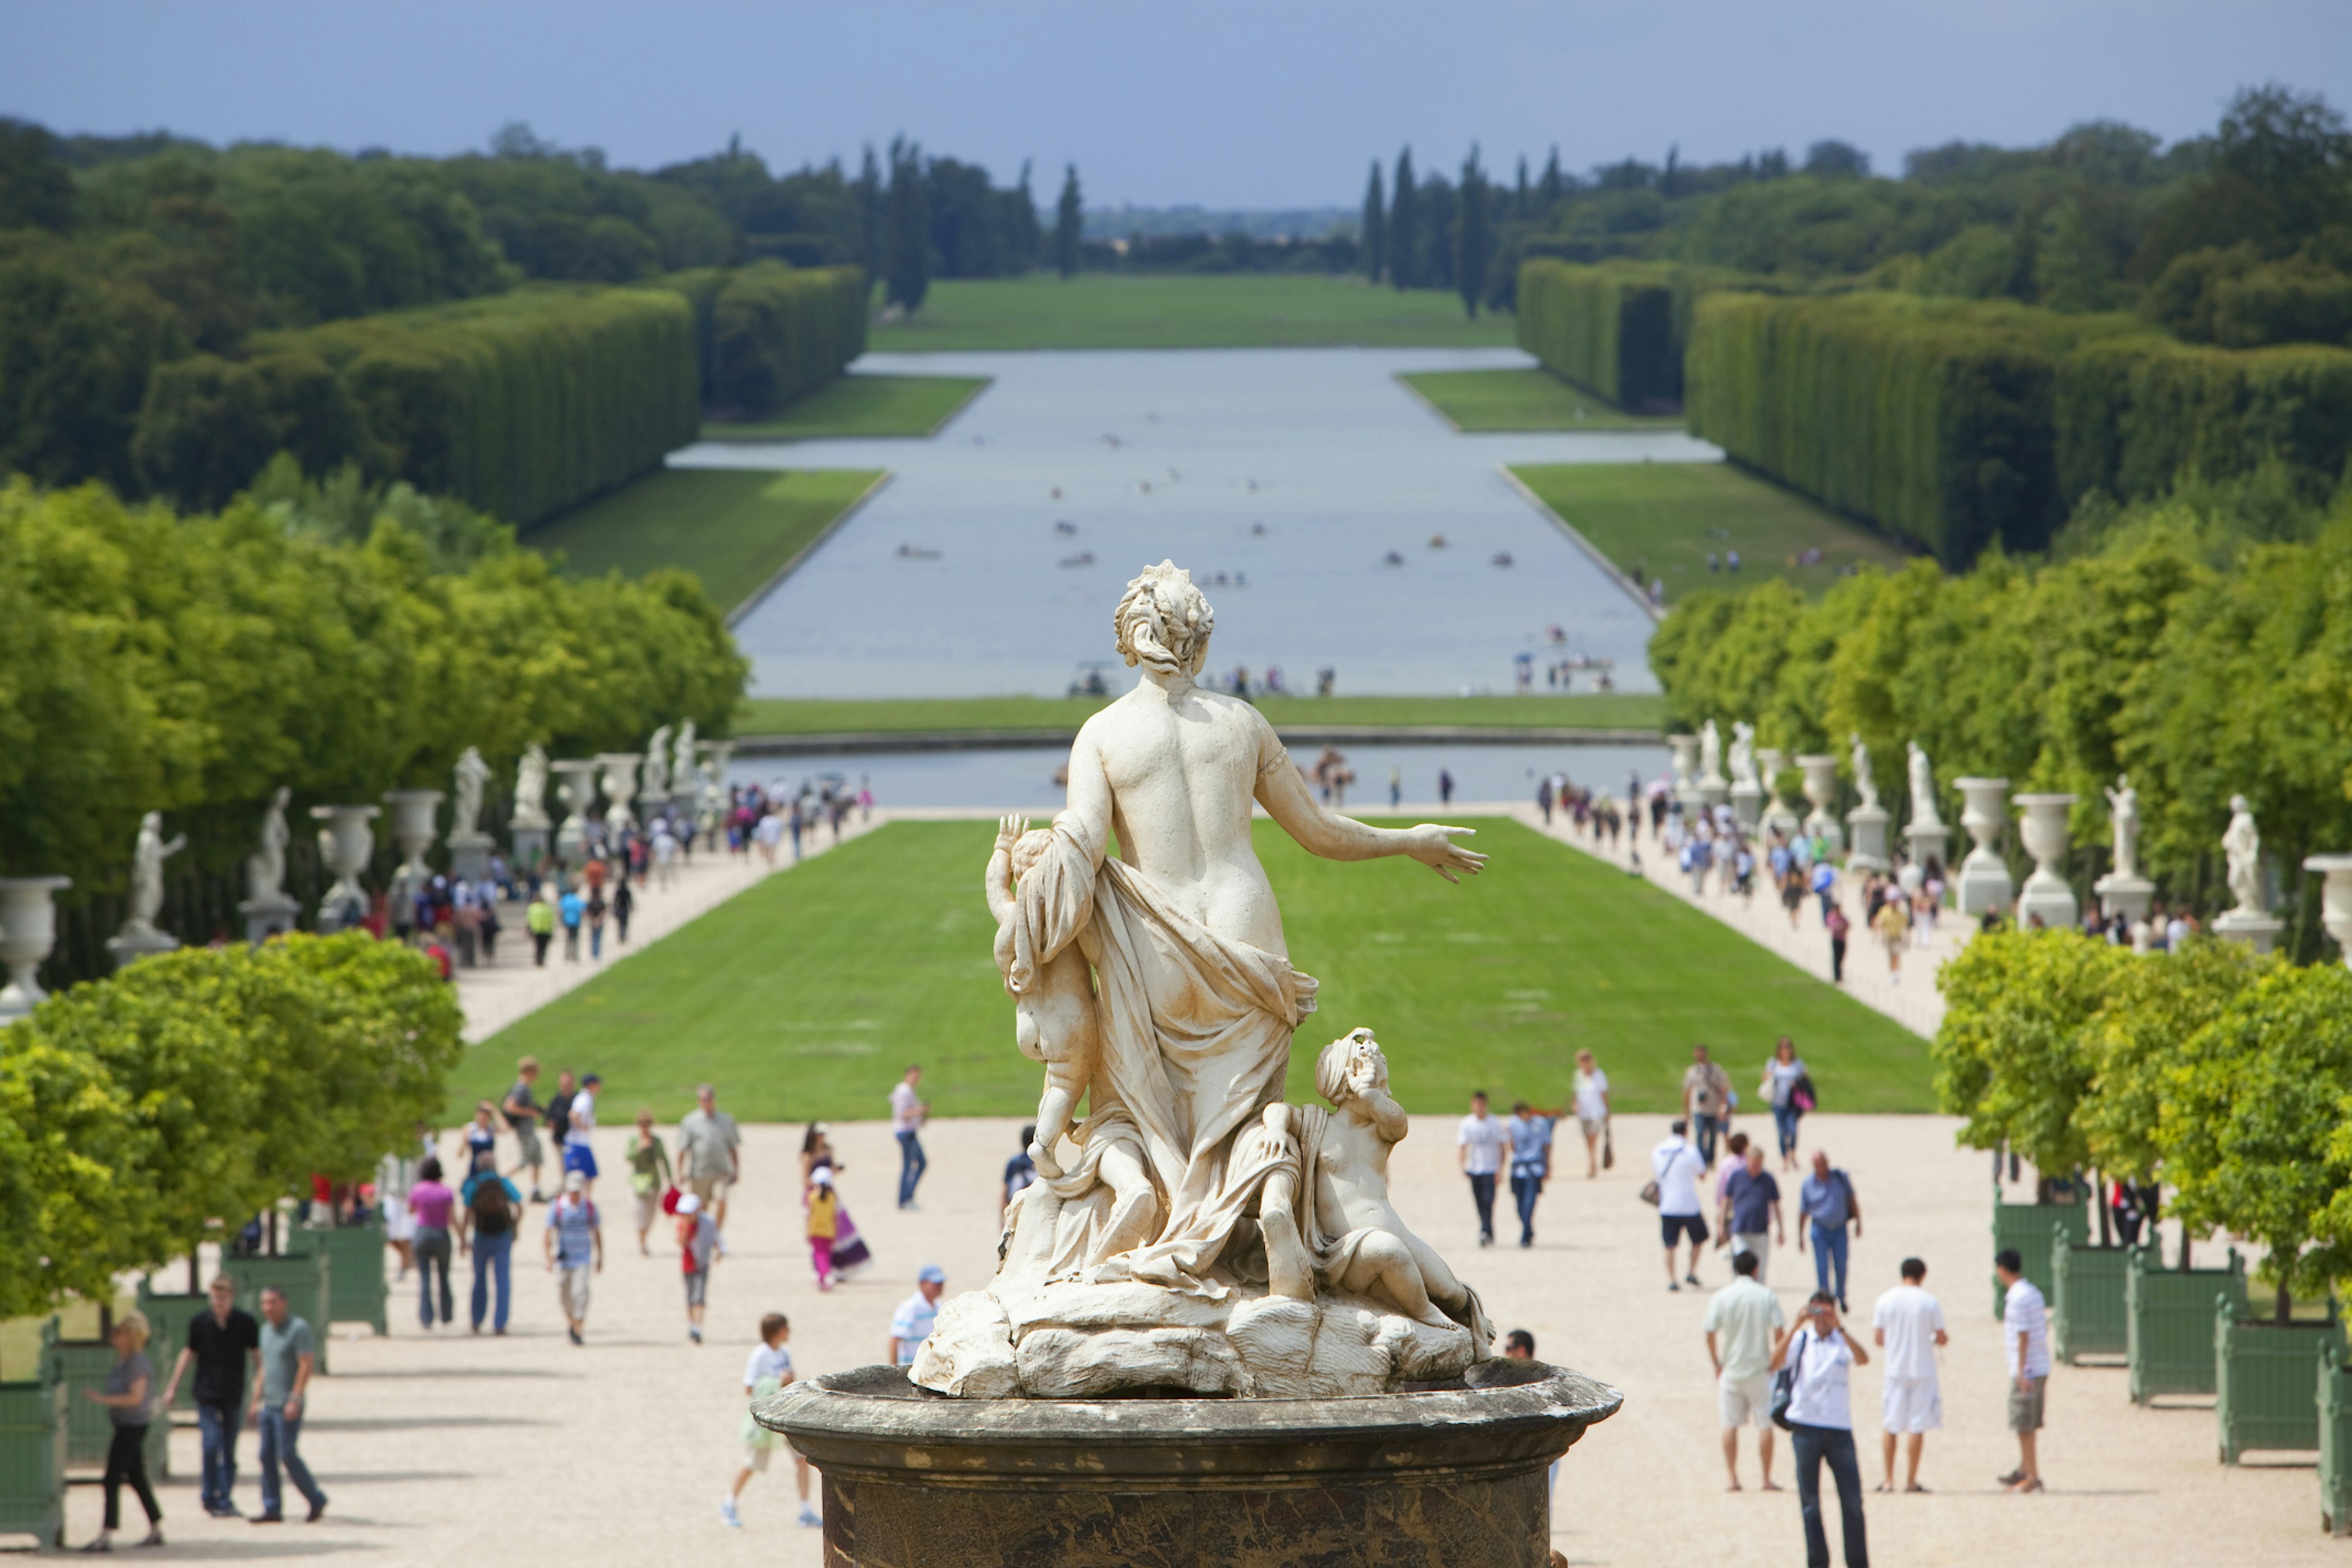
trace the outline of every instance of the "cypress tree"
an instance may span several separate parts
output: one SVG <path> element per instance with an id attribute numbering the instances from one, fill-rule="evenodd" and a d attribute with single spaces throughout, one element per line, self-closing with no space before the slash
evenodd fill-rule
<path id="1" fill-rule="evenodd" d="M 1417 247 L 1420 238 L 1418 216 L 1418 188 L 1408 147 L 1402 151 L 1396 167 L 1389 220 L 1385 236 L 1388 276 L 1395 288 L 1402 290 L 1419 280 Z"/>
<path id="2" fill-rule="evenodd" d="M 1362 216 L 1362 261 L 1368 279 L 1376 284 L 1382 275 L 1385 246 L 1386 213 L 1381 164 L 1375 159 L 1371 164 Z"/>
<path id="3" fill-rule="evenodd" d="M 930 275 L 930 245 L 929 206 L 919 146 L 898 137 L 890 145 L 891 174 L 887 195 L 885 251 L 887 299 L 911 314 L 919 310 L 927 292 Z"/>
<path id="4" fill-rule="evenodd" d="M 1555 215 L 1565 196 L 1565 182 L 1560 169 L 1558 148 L 1555 144 L 1550 150 L 1549 160 L 1538 186 L 1543 216 L 1547 221 Z"/>
<path id="5" fill-rule="evenodd" d="M 1522 154 L 1517 157 L 1516 189 L 1510 215 L 1514 219 L 1524 221 L 1531 216 L 1529 179 L 1527 158 Z"/>
<path id="6" fill-rule="evenodd" d="M 883 184 L 875 151 L 870 142 L 865 145 L 860 173 L 856 186 L 859 223 L 859 262 L 866 268 L 870 281 L 880 274 L 882 268 L 882 233 L 884 215 Z"/>
<path id="7" fill-rule="evenodd" d="M 1055 242 L 1055 260 L 1057 272 L 1065 280 L 1074 276 L 1079 267 L 1083 212 L 1080 186 L 1074 164 L 1066 165 L 1066 180 L 1058 199 Z"/>
<path id="8" fill-rule="evenodd" d="M 1488 181 L 1479 163 L 1478 150 L 1475 142 L 1463 166 L 1454 222 L 1454 285 L 1469 317 L 1475 320 L 1492 259 L 1494 246 Z"/>

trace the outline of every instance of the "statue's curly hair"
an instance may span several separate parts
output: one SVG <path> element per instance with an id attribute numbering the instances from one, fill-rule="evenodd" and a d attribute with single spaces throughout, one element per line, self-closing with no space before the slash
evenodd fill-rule
<path id="1" fill-rule="evenodd" d="M 1130 580 L 1114 615 L 1115 648 L 1129 668 L 1143 662 L 1165 672 L 1197 676 L 1203 665 L 1213 624 L 1213 611 L 1186 570 L 1165 559 Z"/>

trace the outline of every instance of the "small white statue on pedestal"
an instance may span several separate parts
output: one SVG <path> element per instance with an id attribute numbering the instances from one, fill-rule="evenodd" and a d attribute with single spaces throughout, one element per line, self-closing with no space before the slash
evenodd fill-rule
<path id="1" fill-rule="evenodd" d="M 1945 827 L 1937 805 L 1930 759 L 1915 739 L 1906 742 L 1908 782 L 1912 810 L 1911 827 L 1917 829 L 1937 829 Z"/>
<path id="2" fill-rule="evenodd" d="M 519 828 L 546 828 L 551 824 L 543 804 L 549 779 L 549 761 L 542 746 L 534 742 L 526 750 L 520 762 L 515 790 L 515 805 L 510 826 Z"/>
<path id="3" fill-rule="evenodd" d="M 1851 760 L 1855 786 L 1861 797 L 1861 809 L 1874 811 L 1880 809 L 1880 799 L 1873 776 L 1871 760 L 1858 731 L 1850 731 Z"/>
<path id="4" fill-rule="evenodd" d="M 135 844 L 130 893 L 130 912 L 121 933 L 124 937 L 152 937 L 160 934 L 154 925 L 163 900 L 163 862 L 184 848 L 187 841 L 184 833 L 165 843 L 161 831 L 162 813 L 151 811 L 143 816 Z"/>
<path id="5" fill-rule="evenodd" d="M 1735 721 L 1729 755 L 1732 778 L 1735 783 L 1761 788 L 1754 746 L 1754 727 L 1744 721 Z"/>
<path id="6" fill-rule="evenodd" d="M 2261 917 L 2266 913 L 2266 897 L 2261 876 L 2261 837 L 2246 796 L 2234 794 L 2230 804 L 2233 815 L 2220 843 L 2227 859 L 2227 883 L 2236 901 L 2231 914 Z"/>
<path id="7" fill-rule="evenodd" d="M 675 744 L 669 785 L 675 796 L 693 793 L 698 802 L 702 779 L 702 773 L 697 746 L 697 726 L 693 718 L 688 718 L 679 728 Z"/>
<path id="8" fill-rule="evenodd" d="M 248 901 L 257 906 L 275 906 L 285 901 L 283 888 L 286 850 L 291 838 L 284 813 L 290 800 L 290 788 L 279 787 L 267 809 L 261 829 L 259 849 L 246 861 Z"/>
<path id="9" fill-rule="evenodd" d="M 2137 808 L 2137 792 L 2129 785 L 2126 774 L 2118 774 L 2116 786 L 2104 792 L 2110 805 L 2113 837 L 2113 875 L 2120 879 L 2137 878 L 2137 846 L 2140 829 L 2140 820 Z"/>
<path id="10" fill-rule="evenodd" d="M 452 842 L 478 835 L 483 789 L 492 773 L 477 747 L 467 746 L 461 754 L 454 770 L 455 803 L 450 837 Z"/>
<path id="11" fill-rule="evenodd" d="M 648 803 L 649 810 L 658 812 L 667 806 L 670 789 L 671 725 L 662 725 L 648 741 L 643 766 L 640 796 Z"/>
<path id="12" fill-rule="evenodd" d="M 1721 784 L 1722 745 L 1717 725 L 1712 718 L 1703 725 L 1700 735 L 1700 754 L 1699 779 L 1702 784 Z"/>

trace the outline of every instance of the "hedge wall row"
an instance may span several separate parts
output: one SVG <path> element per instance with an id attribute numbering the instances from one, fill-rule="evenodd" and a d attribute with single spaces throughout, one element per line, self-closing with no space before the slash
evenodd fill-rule
<path id="1" fill-rule="evenodd" d="M 2128 500 L 2160 495 L 2188 473 L 2224 479 L 2274 457 L 2317 483 L 2334 483 L 2352 454 L 2352 352 L 2319 346 L 2238 351 L 2185 346 L 2120 315 L 2063 314 L 2000 301 L 1961 301 L 1873 291 L 1808 300 L 1726 291 L 1697 302 L 1686 357 L 1686 405 L 1692 429 L 1740 460 L 1832 505 L 1927 547 L 1948 565 L 1964 565 L 1996 537 L 2014 550 L 2039 550 L 2076 501 L 2095 489 Z"/>
<path id="2" fill-rule="evenodd" d="M 276 450 L 289 449 L 314 473 L 356 460 L 371 476 L 403 478 L 425 492 L 453 496 L 520 525 L 536 521 L 657 466 L 667 452 L 698 433 L 698 374 L 691 313 L 677 294 L 658 289 L 591 289 L 550 286 L 410 311 L 393 312 L 255 337 L 253 357 L 234 362 L 205 354 L 159 367 L 152 380 L 132 447 L 147 482 L 191 507 L 216 508 L 245 485 Z"/>
<path id="3" fill-rule="evenodd" d="M 706 404 L 735 417 L 760 417 L 833 378 L 866 350 L 868 286 L 864 269 L 853 266 L 796 270 L 774 262 L 761 262 L 731 273 L 715 296 L 709 359 L 706 363 Z"/>
<path id="4" fill-rule="evenodd" d="M 1523 262 L 1517 282 L 1518 344 L 1556 374 L 1629 410 L 1669 410 L 1684 400 L 1685 351 L 1696 302 L 1709 293 L 1733 289 L 1770 290 L 1775 280 L 1726 268 L 1689 264 L 1619 262 L 1583 266 L 1547 258 Z"/>

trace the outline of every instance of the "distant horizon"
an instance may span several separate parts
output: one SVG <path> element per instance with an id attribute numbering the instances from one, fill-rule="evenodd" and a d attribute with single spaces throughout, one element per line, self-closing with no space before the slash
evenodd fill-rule
<path id="1" fill-rule="evenodd" d="M 1505 179 L 1522 154 L 1538 167 L 1553 145 L 1578 173 L 1626 159 L 1715 163 L 1834 138 L 1864 150 L 1879 174 L 1899 174 L 1905 153 L 1961 140 L 2007 147 L 2042 145 L 2077 121 L 2117 119 L 2173 142 L 2210 131 L 2231 91 L 2274 79 L 2352 109 L 2352 10 L 2338 0 L 1988 0 L 1968 8 L 1874 6 L 1864 0 L 1795 0 L 1760 27 L 1752 9 L 1723 0 L 1691 0 L 1670 14 L 1510 0 L 1471 0 L 1439 18 L 1396 0 L 1367 0 L 1347 15 L 1204 0 L 1179 14 L 1120 10 L 1084 16 L 1033 0 L 979 10 L 932 0 L 882 0 L 853 11 L 761 9 L 685 0 L 654 14 L 611 0 L 417 0 L 398 12 L 241 0 L 200 8 L 90 0 L 23 11 L 0 65 L 0 110 L 68 134 L 122 135 L 155 128 L 214 144 L 261 142 L 444 157 L 484 149 L 500 125 L 520 120 L 559 145 L 602 148 L 614 166 L 646 170 L 717 153 L 736 134 L 779 172 L 856 159 L 899 133 L 1012 183 L 1028 161 L 1039 202 L 1050 206 L 1066 163 L 1076 163 L 1091 208 L 1257 213 L 1353 205 L 1370 165 L 1411 145 L 1418 166 L 1452 174 L 1474 145 Z"/>

